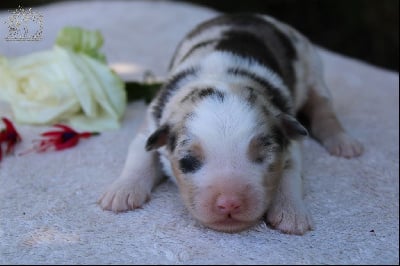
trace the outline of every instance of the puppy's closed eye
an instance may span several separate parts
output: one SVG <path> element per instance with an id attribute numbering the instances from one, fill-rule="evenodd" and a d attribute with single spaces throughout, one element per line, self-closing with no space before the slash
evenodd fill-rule
<path id="1" fill-rule="evenodd" d="M 247 153 L 250 160 L 255 163 L 260 164 L 264 162 L 269 152 L 273 152 L 278 151 L 279 147 L 278 146 L 272 137 L 270 136 L 260 135 L 262 136 L 257 136 L 253 138 L 250 142 Z"/>
<path id="2" fill-rule="evenodd" d="M 192 155 L 188 154 L 179 160 L 179 167 L 182 172 L 182 173 L 186 174 L 189 173 L 193 173 L 200 169 L 201 168 L 203 163 L 202 162 L 201 160 Z"/>

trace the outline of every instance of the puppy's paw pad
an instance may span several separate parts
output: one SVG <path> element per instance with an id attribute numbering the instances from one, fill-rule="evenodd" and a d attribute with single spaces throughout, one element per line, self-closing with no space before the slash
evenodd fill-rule
<path id="1" fill-rule="evenodd" d="M 363 146 L 360 142 L 348 135 L 344 133 L 340 133 L 338 134 L 330 137 L 323 141 L 324 146 L 330 154 L 340 157 L 351 158 L 359 156 L 363 153 Z"/>
<path id="2" fill-rule="evenodd" d="M 268 211 L 266 218 L 266 223 L 276 229 L 281 231 L 281 232 L 289 234 L 302 235 L 308 231 L 313 229 L 313 223 L 311 217 L 305 208 L 285 208 L 279 207 L 281 208 L 273 208 Z"/>
<path id="3" fill-rule="evenodd" d="M 150 199 L 150 193 L 143 190 L 132 184 L 128 184 L 121 182 L 116 181 L 109 187 L 105 193 L 101 196 L 97 202 L 102 209 L 117 212 L 122 212 L 132 210 L 140 207 Z"/>

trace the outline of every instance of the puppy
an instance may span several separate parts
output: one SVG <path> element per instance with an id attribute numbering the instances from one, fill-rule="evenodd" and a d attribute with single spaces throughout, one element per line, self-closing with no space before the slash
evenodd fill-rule
<path id="1" fill-rule="evenodd" d="M 140 207 L 149 199 L 151 191 L 159 182 L 164 174 L 172 178 L 178 186 L 183 202 L 194 218 L 207 227 L 223 232 L 237 232 L 250 227 L 263 219 L 271 226 L 285 233 L 300 235 L 313 228 L 312 220 L 302 197 L 301 141 L 309 132 L 295 117 L 300 114 L 307 119 L 311 133 L 331 154 L 348 158 L 362 154 L 362 145 L 346 133 L 335 115 L 328 90 L 323 79 L 321 63 L 312 44 L 301 34 L 289 26 L 270 17 L 256 14 L 220 15 L 197 26 L 180 42 L 171 62 L 169 78 L 149 106 L 146 119 L 130 145 L 125 165 L 119 178 L 115 180 L 97 202 L 103 209 L 118 212 L 130 210 Z"/>

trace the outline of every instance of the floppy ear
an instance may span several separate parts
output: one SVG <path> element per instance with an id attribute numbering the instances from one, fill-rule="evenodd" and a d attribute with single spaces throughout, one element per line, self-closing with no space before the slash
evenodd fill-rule
<path id="1" fill-rule="evenodd" d="M 170 129 L 169 125 L 164 125 L 160 127 L 155 131 L 155 132 L 151 134 L 149 138 L 147 140 L 146 145 L 145 147 L 147 151 L 153 150 L 163 146 L 167 143 L 168 137 L 169 137 Z"/>
<path id="2" fill-rule="evenodd" d="M 288 138 L 293 139 L 299 139 L 308 135 L 307 129 L 303 127 L 294 117 L 287 114 L 281 113 L 283 114 L 278 115 L 278 120 L 279 118 L 280 125 L 284 133 Z"/>

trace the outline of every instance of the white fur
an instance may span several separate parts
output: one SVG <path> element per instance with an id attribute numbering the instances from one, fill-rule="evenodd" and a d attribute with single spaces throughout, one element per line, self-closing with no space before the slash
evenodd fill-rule
<path id="1" fill-rule="evenodd" d="M 246 158 L 247 149 L 251 139 L 261 129 L 257 129 L 257 119 L 255 109 L 252 108 L 241 99 L 234 95 L 227 95 L 222 103 L 217 100 L 212 98 L 202 101 L 196 108 L 195 116 L 187 123 L 188 130 L 199 138 L 207 160 L 205 167 L 211 172 L 226 171 L 226 168 L 232 171 L 246 173 L 251 165 Z M 204 184 L 208 184 L 213 181 L 206 178 L 214 178 L 210 175 L 201 177 L 205 180 L 196 180 L 199 185 Z M 254 178 L 249 175 L 249 179 Z M 253 181 L 249 180 L 249 183 Z"/>
<path id="2" fill-rule="evenodd" d="M 188 69 L 193 68 L 199 69 L 195 79 L 191 76 L 180 81 L 178 85 L 179 89 L 175 93 L 174 98 L 167 103 L 161 118 L 161 123 L 163 123 L 170 118 L 171 114 L 181 98 L 185 96 L 192 88 L 210 87 L 214 87 L 223 92 L 229 92 L 233 87 L 238 86 L 246 87 L 250 84 L 249 79 L 238 76 L 228 74 L 226 69 L 233 68 L 242 68 L 254 73 L 268 81 L 286 97 L 290 98 L 290 92 L 279 75 L 267 67 L 260 64 L 251 59 L 240 57 L 229 52 L 215 51 L 203 57 L 199 62 L 199 58 L 193 58 L 191 57 L 175 68 L 172 74 L 175 74 Z M 271 112 L 278 116 L 280 111 L 271 106 Z M 259 86 L 259 84 L 254 84 L 255 86 Z"/>
<path id="3" fill-rule="evenodd" d="M 188 120 L 186 127 L 189 133 L 197 140 L 199 140 L 207 158 L 207 162 L 204 169 L 215 174 L 220 171 L 222 175 L 226 175 L 229 169 L 237 172 L 240 171 L 246 174 L 251 164 L 245 160 L 248 145 L 252 137 L 259 133 L 261 129 L 257 127 L 257 111 L 237 96 L 232 94 L 226 94 L 223 102 L 211 97 L 202 101 L 196 105 L 194 116 Z M 169 176 L 176 182 L 169 160 L 167 158 L 167 149 L 164 147 L 159 149 L 161 156 L 161 162 L 166 173 Z M 201 175 L 203 179 L 197 179 L 196 183 L 200 186 L 211 183 L 212 181 L 212 175 Z M 205 180 L 210 177 L 211 180 Z"/>
<path id="4" fill-rule="evenodd" d="M 149 199 L 152 188 L 160 181 L 161 177 L 160 169 L 154 152 L 146 152 L 145 148 L 145 144 L 148 137 L 155 128 L 153 121 L 149 117 L 151 112 L 147 112 L 147 116 L 135 138 L 131 142 L 125 164 L 118 179 L 115 180 L 100 198 L 98 202 L 103 209 L 108 209 L 117 212 L 129 210 L 137 208 L 141 206 Z"/>
<path id="5" fill-rule="evenodd" d="M 287 158 L 291 160 L 291 167 L 286 169 L 283 173 L 281 181 L 277 189 L 276 194 L 267 213 L 267 221 L 276 228 L 284 232 L 289 233 L 302 235 L 307 231 L 313 229 L 313 222 L 311 216 L 308 211 L 303 200 L 302 179 L 302 158 L 301 154 L 300 143 L 296 142 L 291 143 L 290 153 Z"/>

